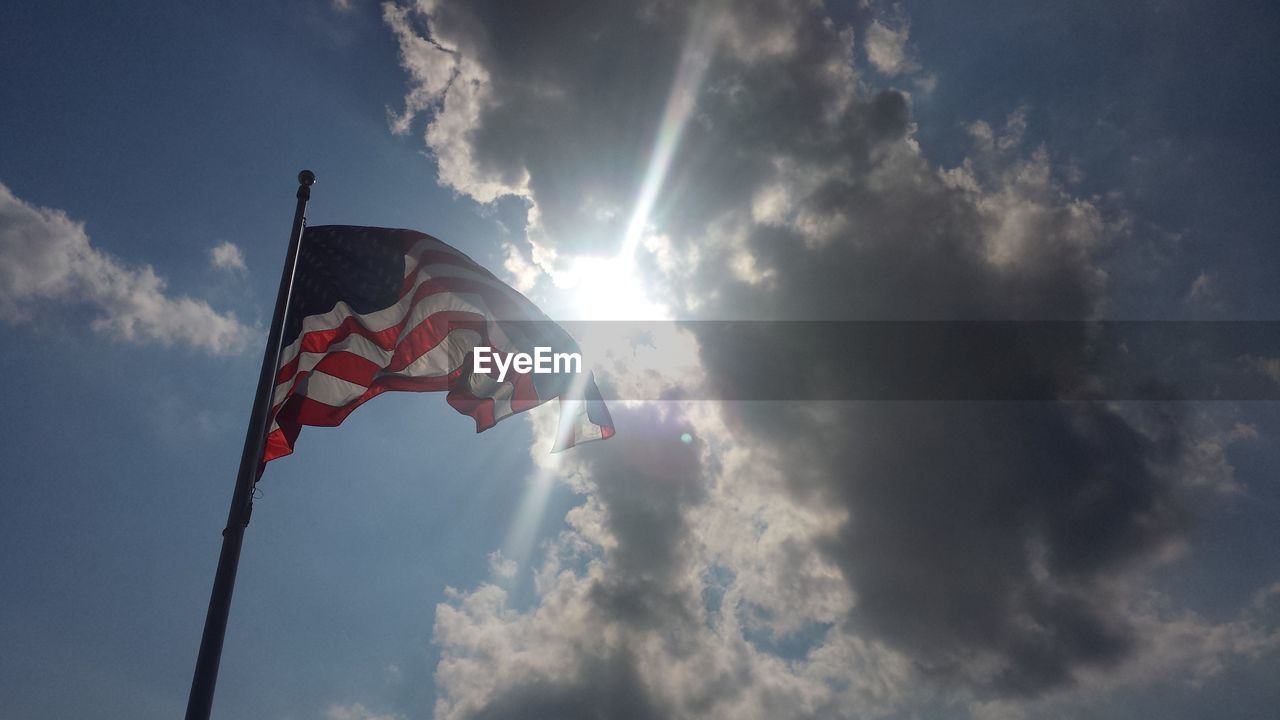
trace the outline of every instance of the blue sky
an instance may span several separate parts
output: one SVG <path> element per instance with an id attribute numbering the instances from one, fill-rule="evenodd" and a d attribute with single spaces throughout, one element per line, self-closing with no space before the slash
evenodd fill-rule
<path id="1" fill-rule="evenodd" d="M 173 717 L 184 704 L 301 168 L 318 173 L 308 222 L 418 228 L 444 239 L 516 284 L 556 317 L 975 318 L 1277 319 L 1277 99 L 1279 14 L 1261 4 L 1197 4 L 839 3 L 808 10 L 781 3 L 552 3 L 540 9 L 445 2 L 409 6 L 291 1 L 276 3 L 31 3 L 0 11 L 0 325 L 0 445 L 6 501 L 0 508 L 0 717 Z M 1280 416 L 1270 403 L 1183 403 L 1173 413 L 1133 406 L 1060 423 L 1046 414 L 1015 423 L 1002 411 L 722 407 L 714 403 L 614 409 L 621 435 L 552 462 L 545 412 L 479 434 L 440 397 L 386 394 L 335 429 L 304 430 L 295 455 L 270 466 L 246 541 L 214 710 L 222 718 L 620 717 L 1263 717 L 1278 701 L 1280 544 Z M 231 242 L 244 263 L 217 268 L 211 252 Z M 1104 511 L 1062 509 L 1102 491 Z M 174 318 L 224 323 L 222 335 Z M 1132 458 L 1117 436 L 1152 449 Z"/>
<path id="2" fill-rule="evenodd" d="M 388 133 L 385 108 L 404 92 L 393 41 L 374 12 L 334 16 L 326 6 L 217 8 L 159 3 L 115 8 L 55 4 L 5 8 L 4 82 L 4 182 L 31 203 L 59 208 L 86 224 L 94 244 L 132 264 L 150 263 L 181 293 L 196 295 L 260 328 L 266 325 L 291 218 L 296 170 L 312 166 L 321 176 L 309 220 L 427 228 L 484 259 L 493 223 L 450 197 L 413 141 Z M 121 343 L 93 332 L 72 310 L 47 324 L 20 326 L 5 350 L 6 505 L 4 715 L 14 717 L 173 716 L 183 706 L 256 370 L 258 350 L 215 358 L 185 348 Z M 345 683 L 386 689 L 390 664 L 429 678 L 432 605 L 447 584 L 471 585 L 488 574 L 485 554 L 499 548 L 528 471 L 527 428 L 508 422 L 474 446 L 473 429 L 438 398 L 385 398 L 377 411 L 344 426 L 341 447 L 319 442 L 283 469 L 263 500 L 241 571 L 235 624 L 224 662 L 217 709 L 227 716 L 317 717 Z M 226 240 L 242 248 L 248 273 L 211 270 L 208 251 Z M 431 697 L 429 683 L 393 692 L 409 703 Z M 397 480 L 387 485 L 382 463 L 400 468 Z M 462 442 L 484 454 L 446 453 Z M 260 672 L 268 665 L 284 669 L 288 680 Z M 303 602 L 316 612 L 295 626 Z M 66 677 L 80 678 L 68 693 Z"/>

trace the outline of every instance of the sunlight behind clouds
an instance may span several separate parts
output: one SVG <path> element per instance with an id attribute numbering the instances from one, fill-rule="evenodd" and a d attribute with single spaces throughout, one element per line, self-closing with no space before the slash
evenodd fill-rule
<path id="1" fill-rule="evenodd" d="M 623 255 L 610 258 L 581 256 L 574 258 L 570 270 L 556 278 L 557 284 L 570 293 L 573 301 L 568 304 L 571 313 L 565 319 L 601 321 L 642 320 L 661 320 L 669 317 L 669 309 L 649 298 L 633 259 Z"/>
<path id="2" fill-rule="evenodd" d="M 643 238 L 650 229 L 655 203 L 662 194 L 671 164 L 693 111 L 717 42 L 714 24 L 705 9 L 697 15 L 685 41 L 680 61 L 666 102 L 642 184 L 631 214 L 619 252 L 613 257 L 579 256 L 568 258 L 568 271 L 554 273 L 556 286 L 572 291 L 574 319 L 591 320 L 657 320 L 670 318 L 670 309 L 650 299 L 640 279 L 635 256 Z"/>
<path id="3" fill-rule="evenodd" d="M 1003 105 L 1004 129 L 968 117 L 952 129 L 960 140 L 967 126 L 975 146 L 942 164 L 923 148 L 918 120 L 933 117 L 893 84 L 929 77 L 905 11 L 869 5 L 849 24 L 822 6 L 769 1 L 631 6 L 590 2 L 534 27 L 528 15 L 443 1 L 415 12 L 429 32 L 391 23 L 401 40 L 430 37 L 449 49 L 474 80 L 441 90 L 428 127 L 458 130 L 426 134 L 443 184 L 484 205 L 504 193 L 527 207 L 524 237 L 512 239 L 506 269 L 558 319 L 591 321 L 568 327 L 600 381 L 619 428 L 617 440 L 549 461 L 541 458 L 501 552 L 534 576 L 535 605 L 524 611 L 507 602 L 508 588 L 485 582 L 437 608 L 437 717 L 521 717 L 533 714 L 626 717 L 885 717 L 939 708 L 963 717 L 1036 716 L 1161 681 L 1220 675 L 1271 648 L 1271 625 L 1188 620 L 1175 596 L 1156 612 L 1141 605 L 1149 581 L 1186 537 L 1187 477 L 1230 478 L 1221 448 L 1234 437 L 1176 417 L 1129 418 L 1112 409 L 1021 405 L 807 402 L 678 404 L 709 388 L 753 391 L 766 377 L 813 384 L 830 400 L 859 380 L 844 356 L 821 360 L 832 335 L 782 342 L 786 364 L 770 365 L 752 348 L 732 343 L 719 321 L 1048 320 L 1094 317 L 1106 307 L 1110 279 L 1103 255 L 1131 238 L 1125 212 L 1115 202 L 1076 190 L 1054 148 L 1037 142 L 1022 104 Z M 563 515 L 562 532 L 538 548 L 529 527 L 546 524 L 548 485 L 559 479 L 585 499 Z M 414 81 L 405 106 L 436 77 L 404 62 Z M 1161 637 L 1186 643 L 1187 652 L 1161 652 Z M 531 417 L 537 437 L 551 433 L 550 417 Z"/>

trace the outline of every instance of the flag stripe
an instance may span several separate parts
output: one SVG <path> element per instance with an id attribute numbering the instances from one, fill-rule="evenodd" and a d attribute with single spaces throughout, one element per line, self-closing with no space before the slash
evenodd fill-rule
<path id="1" fill-rule="evenodd" d="M 296 393 L 309 394 L 305 386 L 300 386 L 301 379 L 310 371 L 318 369 L 350 381 L 367 385 L 379 374 L 399 374 L 409 377 L 432 377 L 448 375 L 460 367 L 476 342 L 448 342 L 449 330 L 443 330 L 424 324 L 418 328 L 424 336 L 423 345 L 430 341 L 424 337 L 432 333 L 439 333 L 439 340 L 411 361 L 394 368 L 385 359 L 386 351 L 378 351 L 384 357 L 373 357 L 344 350 L 329 354 L 309 354 L 305 359 L 314 360 L 294 376 L 293 381 L 278 388 L 273 407 L 277 407 L 288 395 Z M 473 328 L 459 327 L 451 332 L 466 333 L 480 337 Z M 354 335 L 352 339 L 364 339 Z M 332 356 L 339 359 L 331 361 Z"/>
<path id="2" fill-rule="evenodd" d="M 464 268 L 435 264 L 422 269 L 415 278 L 415 282 L 403 290 L 397 303 L 379 311 L 362 315 L 354 312 L 346 303 L 340 303 L 327 313 L 307 318 L 308 327 L 316 331 L 337 329 L 347 318 L 355 318 L 364 328 L 376 332 L 388 331 L 403 325 L 409 310 L 426 296 L 443 292 L 448 292 L 471 301 L 478 313 L 488 306 L 497 305 L 509 315 L 501 319 L 545 321 L 544 316 L 530 314 L 527 309 L 521 308 L 516 298 L 508 297 L 499 281 L 468 272 Z"/>
<path id="3" fill-rule="evenodd" d="M 340 303 L 327 313 L 304 319 L 302 336 L 282 352 L 281 370 L 291 372 L 289 365 L 299 352 L 323 353 L 335 342 L 356 331 L 384 349 L 392 350 L 403 327 L 415 325 L 432 312 L 448 309 L 469 311 L 484 316 L 492 316 L 490 309 L 493 304 L 505 305 L 508 312 L 503 319 L 545 321 L 545 317 L 531 317 L 510 298 L 500 296 L 495 300 L 490 283 L 471 278 L 459 277 L 430 278 L 420 274 L 417 283 L 394 305 L 383 310 L 363 315 L 353 312 L 346 303 Z M 432 304 L 418 308 L 418 304 L 429 297 L 435 298 Z M 288 377 L 278 373 L 277 383 L 284 382 Z"/>
<path id="4" fill-rule="evenodd" d="M 478 313 L 452 310 L 445 310 L 432 314 L 402 338 L 400 344 L 387 349 L 375 338 L 354 323 L 344 336 L 327 347 L 299 354 L 284 367 L 277 376 L 277 387 L 287 390 L 289 379 L 297 372 L 310 370 L 330 352 L 346 352 L 363 358 L 379 366 L 395 370 L 403 369 L 437 346 L 445 337 L 450 329 L 465 329 L 479 334 L 482 340 L 487 340 L 488 334 L 484 317 Z M 278 389 L 273 405 L 283 398 Z"/>
<path id="5" fill-rule="evenodd" d="M 543 383 L 550 396 L 539 397 L 532 375 L 509 371 L 502 383 L 490 375 L 472 372 L 467 361 L 476 345 L 486 345 L 500 352 L 529 352 L 532 342 L 562 350 L 577 347 L 563 330 L 548 320 L 532 303 L 465 255 L 434 238 L 410 231 L 330 226 L 308 229 L 302 252 L 308 252 L 308 238 L 320 244 L 305 265 L 318 275 L 304 288 L 310 293 L 298 307 L 332 308 L 294 320 L 297 336 L 281 353 L 273 396 L 271 425 L 264 462 L 290 453 L 302 425 L 330 426 L 339 424 L 357 407 L 386 390 L 421 392 L 446 391 L 449 405 L 474 419 L 480 432 L 503 418 L 531 408 L 565 391 Z M 557 450 L 588 439 L 612 436 L 612 425 L 603 409 L 607 429 L 593 423 L 582 402 L 571 403 L 562 397 L 562 422 L 568 429 L 565 443 L 557 439 Z M 395 247 L 403 250 L 404 273 L 389 267 Z M 532 330 L 505 325 L 507 321 L 535 321 L 540 324 Z M 569 385 L 595 387 L 589 375 Z M 372 254 L 361 260 L 359 247 L 371 247 Z"/>

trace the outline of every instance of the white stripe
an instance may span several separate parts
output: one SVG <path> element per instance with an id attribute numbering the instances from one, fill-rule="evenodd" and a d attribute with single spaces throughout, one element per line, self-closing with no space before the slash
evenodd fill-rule
<path id="1" fill-rule="evenodd" d="M 348 315 L 357 315 L 363 327 L 376 332 L 397 325 L 410 308 L 414 295 L 423 283 L 439 278 L 451 278 L 471 280 L 497 291 L 525 310 L 534 313 L 529 319 L 541 320 L 546 318 L 524 298 L 513 294 L 510 288 L 495 280 L 468 269 L 444 264 L 432 264 L 421 269 L 412 288 L 395 303 L 385 308 L 365 314 L 353 313 L 345 302 L 339 302 L 332 311 L 308 317 L 317 319 L 318 324 L 310 326 L 312 330 L 335 329 Z M 479 295 L 474 292 L 457 294 Z M 514 320 L 527 318 L 508 318 Z"/>
<path id="2" fill-rule="evenodd" d="M 302 396 L 335 407 L 340 407 L 348 404 L 359 398 L 369 388 L 328 374 L 321 371 L 315 371 L 300 380 L 294 388 L 294 394 Z"/>
<path id="3" fill-rule="evenodd" d="M 493 320 L 482 306 L 476 306 L 484 301 L 480 296 L 448 293 L 438 293 L 424 297 L 415 308 L 406 328 L 398 337 L 396 346 L 420 325 L 436 313 L 447 310 L 462 310 L 475 313 L 487 319 L 486 327 L 491 346 L 503 351 L 512 351 L 516 349 L 500 325 Z M 298 368 L 293 377 L 311 370 L 330 352 L 346 351 L 370 361 L 381 368 L 387 366 L 392 359 L 396 349 L 386 350 L 361 334 L 353 333 L 347 337 L 330 345 L 323 352 L 302 352 L 298 360 Z M 288 380 L 276 386 L 273 396 L 272 406 L 278 405 L 291 391 L 292 382 Z M 290 345 L 287 356 L 282 354 L 281 367 L 291 361 L 293 356 L 297 356 L 300 345 L 300 341 Z M 479 334 L 470 333 L 475 339 L 468 344 L 463 354 L 478 344 Z M 303 333 L 313 331 L 308 326 L 311 319 L 304 320 Z M 424 359 L 420 358 L 413 364 L 420 366 Z M 432 354 L 428 353 L 422 357 L 426 358 Z M 451 371 L 455 365 L 444 372 Z M 349 316 L 359 317 L 356 313 Z"/>
<path id="4" fill-rule="evenodd" d="M 403 339 L 424 320 L 437 312 L 448 310 L 466 311 L 488 316 L 482 297 L 475 295 L 451 293 L 436 293 L 423 298 L 413 310 L 412 327 L 406 322 L 406 329 L 400 333 L 397 340 Z M 393 351 L 384 350 L 368 339 L 354 332 L 347 338 L 332 345 L 323 352 L 303 352 L 299 358 L 298 372 L 309 370 L 330 351 L 347 350 L 368 359 L 383 368 L 390 361 Z M 302 339 L 307 333 L 333 329 L 339 326 L 349 317 L 354 317 L 362 328 L 371 330 L 365 323 L 366 316 L 351 312 L 350 307 L 345 303 L 339 303 L 332 312 L 305 318 L 298 339 L 282 352 L 279 366 L 283 367 L 299 355 Z M 277 386 L 272 405 L 278 404 L 288 390 L 287 383 Z"/>
<path id="5" fill-rule="evenodd" d="M 479 266 L 475 261 L 460 251 L 435 238 L 429 236 L 425 236 L 416 241 L 414 245 L 408 251 L 407 256 L 415 259 L 424 252 L 429 251 L 434 251 L 443 252 L 452 255 L 472 264 Z"/>
<path id="6" fill-rule="evenodd" d="M 405 278 L 416 273 L 415 283 L 394 305 L 366 314 L 354 313 L 346 302 L 339 302 L 331 311 L 305 318 L 298 338 L 281 352 L 280 367 L 298 358 L 298 370 L 292 378 L 275 388 L 273 407 L 293 393 L 338 408 L 358 400 L 369 388 L 314 369 L 330 352 L 345 351 L 365 359 L 384 369 L 392 359 L 396 349 L 386 350 L 356 332 L 318 353 L 300 351 L 302 339 L 307 333 L 335 329 L 352 316 L 364 331 L 374 333 L 404 323 L 395 347 L 435 313 L 453 310 L 474 313 L 485 318 L 491 346 L 508 351 L 518 349 L 489 306 L 491 289 L 514 306 L 517 317 L 505 317 L 501 320 L 551 322 L 523 296 L 488 273 L 442 262 L 419 267 L 417 258 L 427 250 L 444 252 L 472 265 L 472 259 L 432 237 L 419 238 L 407 256 Z M 467 328 L 451 331 L 441 342 L 397 373 L 379 372 L 375 377 L 425 378 L 446 376 L 456 370 L 480 340 L 480 334 Z M 468 392 L 475 397 L 492 399 L 495 422 L 515 413 L 511 405 L 515 390 L 514 381 L 499 382 L 486 374 L 467 374 Z M 601 427 L 591 422 L 582 399 L 567 400 L 561 393 L 561 427 L 569 430 L 568 445 L 604 437 Z M 416 304 L 411 301 L 423 283 L 436 278 L 463 278 L 484 286 L 479 292 L 441 292 L 429 294 Z M 517 341 L 558 342 L 519 334 Z M 273 418 L 271 431 L 281 429 Z M 300 382 L 297 376 L 308 373 Z"/>
<path id="7" fill-rule="evenodd" d="M 460 329 L 450 333 L 442 342 L 401 371 L 376 374 L 375 379 L 385 377 L 425 378 L 446 376 L 458 368 L 479 339 L 479 334 L 469 329 Z M 322 371 L 314 371 L 294 385 L 289 392 L 338 408 L 357 399 L 369 388 L 327 374 Z M 468 388 L 476 397 L 492 397 L 495 402 L 495 414 L 501 417 L 512 413 L 510 405 L 514 392 L 514 384 L 510 381 L 499 382 L 487 375 L 471 374 Z"/>
<path id="8" fill-rule="evenodd" d="M 472 280 L 507 295 L 510 300 L 521 306 L 531 306 L 524 298 L 510 294 L 511 290 L 499 282 L 470 270 L 449 265 L 435 264 L 422 269 L 413 287 L 395 303 L 385 308 L 365 314 L 354 313 L 346 302 L 340 300 L 330 312 L 309 316 L 304 321 L 307 332 L 335 329 L 349 316 L 358 317 L 361 326 L 373 332 L 378 332 L 398 324 L 412 307 L 414 295 L 422 284 L 436 278 L 452 278 Z M 452 294 L 458 296 L 481 298 L 481 302 L 475 304 L 479 307 L 488 307 L 483 295 L 475 292 L 458 292 L 446 291 L 432 295 Z M 547 319 L 533 308 L 521 307 L 537 314 L 527 319 L 542 320 Z M 508 318 L 514 321 L 527 318 Z M 488 310 L 487 315 L 494 316 L 493 312 Z"/>
<path id="9" fill-rule="evenodd" d="M 500 282 L 465 268 L 440 264 L 433 264 L 422 269 L 413 287 L 394 304 L 383 309 L 365 314 L 354 313 L 347 303 L 340 301 L 331 311 L 306 317 L 298 339 L 283 350 L 278 367 L 286 366 L 297 354 L 301 337 L 310 332 L 335 329 L 348 317 L 356 317 L 362 327 L 372 332 L 379 332 L 400 323 L 411 309 L 411 305 L 414 295 L 423 282 L 439 277 L 452 277 L 474 280 L 503 293 L 519 308 L 527 311 L 529 317 L 519 318 L 502 318 L 509 320 L 549 321 L 527 300 Z M 449 308 L 477 312 L 491 318 L 496 314 L 489 308 L 484 296 L 477 293 L 436 293 L 428 297 L 447 295 L 474 299 L 474 306 Z M 419 317 L 411 322 L 414 327 L 421 321 Z"/>
<path id="10" fill-rule="evenodd" d="M 487 317 L 491 316 L 483 296 L 472 293 L 460 293 L 442 292 L 426 296 L 414 307 L 410 307 L 409 302 L 412 298 L 412 293 L 407 294 L 404 300 L 387 309 L 401 312 L 392 322 L 380 322 L 391 318 L 378 317 L 376 326 L 370 318 L 381 315 L 386 311 L 380 311 L 363 315 L 353 312 L 348 304 L 340 302 L 329 312 L 304 318 L 298 338 L 282 351 L 278 367 L 285 367 L 298 355 L 303 337 L 308 333 L 336 329 L 348 318 L 354 317 L 362 328 L 371 332 L 377 332 L 393 326 L 404 320 L 406 312 L 414 312 L 399 337 L 404 337 L 410 329 L 415 327 L 432 314 L 445 310 L 452 310 L 473 312 Z"/>
<path id="11" fill-rule="evenodd" d="M 481 374 L 471 374 L 468 379 L 468 391 L 473 395 L 480 398 L 490 398 L 494 401 L 493 410 L 495 422 L 513 413 L 511 403 L 514 393 L 514 384 L 509 381 L 499 382 L 490 376 Z"/>
<path id="12" fill-rule="evenodd" d="M 402 371 L 391 373 L 378 373 L 375 378 L 388 376 L 412 378 L 435 377 L 446 375 L 458 367 L 478 337 L 475 332 L 460 329 L 455 335 L 471 337 L 467 339 L 455 338 L 452 332 L 445 340 Z M 321 371 L 313 371 L 290 388 L 290 394 L 299 395 L 336 407 L 355 400 L 367 390 L 366 386 L 337 378 Z M 328 378 L 318 383 L 312 383 L 311 378 Z M 340 385 L 329 381 L 337 381 Z"/>
<path id="13" fill-rule="evenodd" d="M 436 346 L 400 371 L 379 374 L 388 376 L 417 377 L 430 377 L 446 375 L 459 367 L 467 354 L 475 347 L 480 339 L 479 334 L 470 329 L 460 329 L 452 331 Z"/>
<path id="14" fill-rule="evenodd" d="M 406 269 L 405 278 L 420 262 L 420 256 L 425 252 L 431 251 L 444 253 L 457 258 L 461 261 L 477 267 L 482 267 L 471 258 L 460 251 L 434 238 L 425 237 L 416 241 L 406 254 Z"/>

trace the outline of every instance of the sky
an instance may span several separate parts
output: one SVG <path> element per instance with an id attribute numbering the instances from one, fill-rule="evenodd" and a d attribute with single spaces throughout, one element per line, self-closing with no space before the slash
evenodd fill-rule
<path id="1" fill-rule="evenodd" d="M 1280 13 L 1264 3 L 791 2 L 784 0 L 481 2 L 449 1 L 8 3 L 0 10 L 0 348 L 0 718 L 169 718 L 183 711 L 292 213 L 298 170 L 317 173 L 307 222 L 415 228 L 444 239 L 498 274 L 559 320 L 649 320 L 672 332 L 648 356 L 596 366 L 603 383 L 623 388 L 655 356 L 689 362 L 658 378 L 652 397 L 743 397 L 753 374 L 783 372 L 844 399 L 856 377 L 812 335 L 793 335 L 785 366 L 751 356 L 708 323 L 677 329 L 670 321 L 1280 320 L 1280 147 L 1273 128 L 1280 95 Z M 1263 718 L 1280 702 L 1280 407 L 1263 401 L 1097 402 L 614 401 L 618 437 L 550 456 L 554 406 L 523 414 L 480 435 L 439 396 L 386 393 L 334 429 L 304 429 L 295 454 L 268 467 L 246 538 L 214 706 L 215 716 L 337 720 L 504 718 Z M 1280 384 L 1280 355 L 1237 358 L 1259 381 Z"/>

